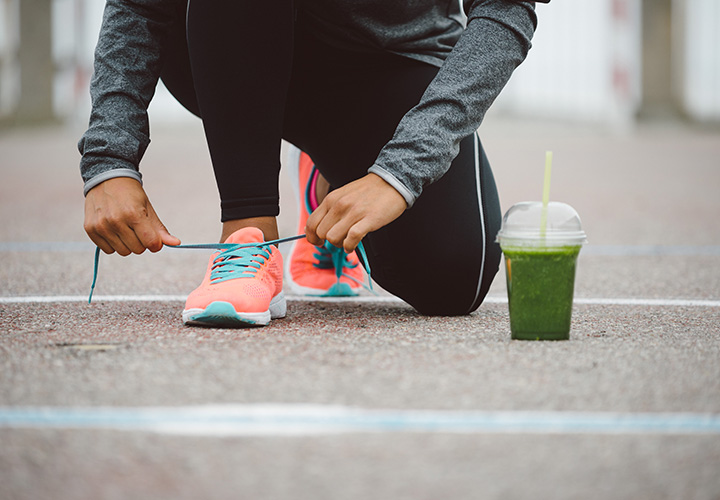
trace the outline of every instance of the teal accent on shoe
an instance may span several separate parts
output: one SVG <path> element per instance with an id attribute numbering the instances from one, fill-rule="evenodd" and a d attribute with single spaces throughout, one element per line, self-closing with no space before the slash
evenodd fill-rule
<path id="1" fill-rule="evenodd" d="M 314 211 L 313 204 L 317 208 L 318 202 L 316 198 L 313 203 L 312 197 L 315 191 L 314 187 L 318 177 L 319 173 L 317 166 L 313 164 L 308 180 L 305 190 L 304 202 L 307 213 L 310 214 Z"/>
<path id="2" fill-rule="evenodd" d="M 326 293 L 322 294 L 323 297 L 352 297 L 358 294 L 346 283 L 338 282 L 328 289 Z"/>
<path id="3" fill-rule="evenodd" d="M 305 296 L 312 297 L 354 297 L 358 295 L 357 291 L 352 288 L 349 284 L 340 282 L 336 282 L 338 283 L 333 284 L 329 289 L 321 293 L 304 293 Z"/>
<path id="4" fill-rule="evenodd" d="M 216 301 L 208 305 L 203 311 L 188 318 L 188 321 L 197 322 L 217 326 L 258 325 L 256 321 L 246 318 L 244 318 L 237 314 L 232 304 L 222 301 Z"/>

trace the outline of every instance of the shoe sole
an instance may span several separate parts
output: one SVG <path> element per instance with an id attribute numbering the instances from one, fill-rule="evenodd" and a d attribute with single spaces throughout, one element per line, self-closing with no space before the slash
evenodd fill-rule
<path id="1" fill-rule="evenodd" d="M 197 308 L 187 309 L 183 311 L 182 316 L 184 324 L 191 326 L 214 326 L 231 327 L 264 326 L 268 325 L 272 319 L 277 319 L 285 317 L 287 308 L 286 301 L 284 294 L 282 292 L 273 298 L 267 311 L 261 312 L 237 312 L 231 303 L 223 301 L 217 301 L 210 303 L 205 309 Z"/>

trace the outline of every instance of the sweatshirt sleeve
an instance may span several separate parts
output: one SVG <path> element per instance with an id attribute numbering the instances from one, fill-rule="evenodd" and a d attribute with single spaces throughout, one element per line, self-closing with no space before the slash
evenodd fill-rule
<path id="1" fill-rule="evenodd" d="M 466 29 L 422 97 L 418 105 L 409 111 L 400 122 L 393 137 L 382 149 L 375 163 L 368 171 L 378 175 L 395 187 L 403 196 L 410 207 L 426 186 L 440 178 L 448 169 L 459 151 L 459 143 L 478 129 L 486 112 L 505 85 L 515 69 L 525 58 L 530 48 L 537 21 L 534 9 L 534 2 L 518 0 L 475 0 L 467 12 L 468 22 Z"/>
<path id="2" fill-rule="evenodd" d="M 108 0 L 106 4 L 98 43 L 95 52 L 93 76 L 90 85 L 92 106 L 88 129 L 79 141 L 78 148 L 81 155 L 80 169 L 85 186 L 85 195 L 93 187 L 103 181 L 115 177 L 131 177 L 140 181 L 139 164 L 150 141 L 147 108 L 154 94 L 162 67 L 161 54 L 164 41 L 173 23 L 183 18 L 184 2 L 175 0 Z"/>

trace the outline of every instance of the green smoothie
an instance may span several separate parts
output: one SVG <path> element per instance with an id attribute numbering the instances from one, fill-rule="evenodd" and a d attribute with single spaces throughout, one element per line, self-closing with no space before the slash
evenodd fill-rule
<path id="1" fill-rule="evenodd" d="M 574 282 L 577 259 L 581 246 L 544 247 L 522 246 L 502 248 L 505 257 L 511 333 L 513 339 L 530 340 L 564 340 L 569 338 L 573 299 Z"/>

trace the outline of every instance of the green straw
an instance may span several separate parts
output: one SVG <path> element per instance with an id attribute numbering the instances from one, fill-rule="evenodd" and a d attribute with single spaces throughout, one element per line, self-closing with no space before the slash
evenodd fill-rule
<path id="1" fill-rule="evenodd" d="M 551 176 L 552 158 L 552 151 L 546 151 L 545 163 L 544 182 L 542 203 L 543 203 L 541 214 L 541 236 L 544 240 L 546 234 L 547 224 L 547 217 L 549 200 Z"/>

